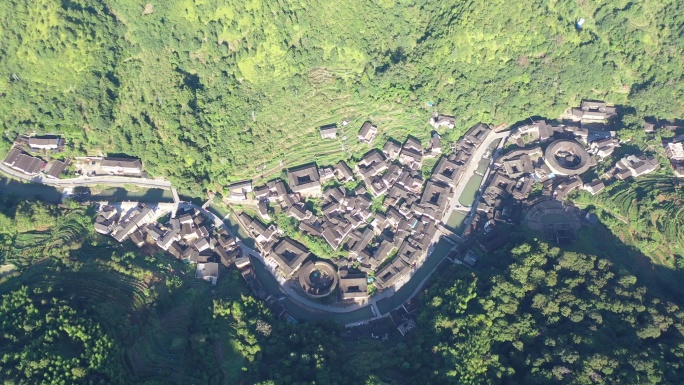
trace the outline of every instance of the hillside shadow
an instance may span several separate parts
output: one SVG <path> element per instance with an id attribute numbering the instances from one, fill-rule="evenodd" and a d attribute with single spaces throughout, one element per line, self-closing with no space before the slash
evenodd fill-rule
<path id="1" fill-rule="evenodd" d="M 654 263 L 649 257 L 635 247 L 626 243 L 612 232 L 600 221 L 592 227 L 585 220 L 578 232 L 576 241 L 566 245 L 558 246 L 551 240 L 546 238 L 544 234 L 531 230 L 523 224 L 512 232 L 510 241 L 507 246 L 495 252 L 497 262 L 492 265 L 497 269 L 504 270 L 511 261 L 508 255 L 511 246 L 538 239 L 544 240 L 552 247 L 558 247 L 563 251 L 575 252 L 594 256 L 608 260 L 618 269 L 637 277 L 637 283 L 646 287 L 656 295 L 678 303 L 684 293 L 684 288 L 680 283 L 684 278 L 684 272 L 665 266 Z"/>
<path id="2" fill-rule="evenodd" d="M 143 192 L 129 191 L 123 188 L 109 188 L 97 194 L 93 194 L 90 199 L 93 201 L 106 200 L 113 202 L 138 201 L 139 202 L 160 202 L 169 203 L 174 201 L 169 191 L 164 189 L 147 189 Z"/>
<path id="3" fill-rule="evenodd" d="M 140 159 L 137 157 L 129 155 L 131 154 L 122 153 L 108 153 L 108 158 L 112 158 L 131 159 Z"/>
<path id="4" fill-rule="evenodd" d="M 513 132 L 517 129 L 524 126 L 534 124 L 532 123 L 544 120 L 551 123 L 554 123 L 555 121 L 551 119 L 544 117 L 536 115 L 535 116 L 531 116 L 527 118 L 516 122 L 511 125 L 510 125 L 509 129 Z"/>
<path id="5" fill-rule="evenodd" d="M 0 197 L 13 201 L 17 201 L 25 199 L 34 201 L 39 200 L 55 204 L 60 202 L 62 193 L 57 188 L 40 184 L 24 183 L 4 178 L 0 178 Z"/>

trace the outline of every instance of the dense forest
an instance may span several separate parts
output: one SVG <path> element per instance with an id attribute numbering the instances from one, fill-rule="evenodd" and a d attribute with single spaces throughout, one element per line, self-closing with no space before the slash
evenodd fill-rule
<path id="1" fill-rule="evenodd" d="M 278 0 L 222 1 L 176 0 L 150 3 L 113 0 L 25 1 L 7 0 L 0 5 L 0 124 L 6 141 L 25 131 L 65 133 L 74 153 L 125 153 L 142 157 L 150 173 L 170 177 L 195 196 L 207 189 L 220 191 L 229 180 L 277 173 L 282 168 L 313 160 L 327 162 L 357 155 L 365 149 L 353 139 L 362 121 L 369 118 L 380 126 L 382 138 L 393 136 L 402 141 L 408 132 L 425 139 L 428 134 L 427 118 L 434 109 L 457 115 L 460 130 L 477 121 L 512 123 L 532 115 L 555 116 L 582 98 L 601 98 L 616 104 L 630 104 L 629 114 L 670 118 L 684 116 L 683 42 L 684 9 L 679 1 L 641 2 L 617 1 L 487 1 L 313 1 L 297 2 Z M 318 125 L 347 119 L 353 123 L 342 130 L 348 141 L 323 141 L 317 134 Z"/>
<path id="2" fill-rule="evenodd" d="M 559 249 L 520 229 L 511 232 L 511 242 L 504 249 L 485 255 L 476 271 L 452 264 L 441 269 L 419 296 L 418 329 L 402 338 L 396 331 L 387 342 L 368 337 L 344 338 L 341 325 L 329 322 L 291 324 L 275 319 L 263 302 L 252 298 L 237 270 L 223 269 L 217 288 L 195 279 L 191 268 L 163 254 L 119 245 L 78 225 L 92 220 L 92 210 L 69 204 L 60 207 L 6 197 L 0 200 L 0 231 L 4 247 L 0 252 L 3 264 L 12 263 L 19 269 L 0 279 L 0 367 L 5 383 L 22 384 L 188 384 L 387 384 L 639 384 L 681 383 L 684 376 L 684 332 L 683 289 L 674 283 L 681 281 L 682 272 L 675 267 L 663 274 L 657 270 L 666 266 L 632 265 L 631 260 L 639 257 L 639 250 L 623 243 L 602 226 L 580 231 L 580 240 L 569 248 Z"/>

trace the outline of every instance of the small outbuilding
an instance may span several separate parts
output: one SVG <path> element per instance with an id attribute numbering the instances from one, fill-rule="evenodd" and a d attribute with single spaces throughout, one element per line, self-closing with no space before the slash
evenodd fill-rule
<path id="1" fill-rule="evenodd" d="M 212 262 L 205 263 L 198 263 L 196 271 L 196 278 L 205 280 L 212 283 L 212 285 L 216 285 L 219 275 L 219 267 L 218 263 Z"/>
<path id="2" fill-rule="evenodd" d="M 332 124 L 323 126 L 319 127 L 320 133 L 322 139 L 336 139 L 337 133 L 337 125 L 335 124 Z"/>

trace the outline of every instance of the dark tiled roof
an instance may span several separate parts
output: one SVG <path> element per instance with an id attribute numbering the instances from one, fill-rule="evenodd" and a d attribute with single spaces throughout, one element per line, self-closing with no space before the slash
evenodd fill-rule
<path id="1" fill-rule="evenodd" d="M 367 277 L 365 273 L 348 273 L 340 276 L 339 283 L 341 295 L 343 299 L 356 298 L 362 298 L 367 296 Z"/>
<path id="2" fill-rule="evenodd" d="M 337 164 L 335 169 L 335 173 L 338 179 L 345 182 L 349 181 L 354 179 L 353 172 L 349 166 L 343 161 L 339 161 Z"/>
<path id="3" fill-rule="evenodd" d="M 288 170 L 287 172 L 289 185 L 293 192 L 298 192 L 313 187 L 320 186 L 320 176 L 316 165 L 312 164 Z"/>
<path id="4" fill-rule="evenodd" d="M 286 237 L 279 240 L 273 247 L 271 251 L 271 256 L 278 264 L 280 268 L 285 274 L 286 276 L 290 276 L 302 263 L 310 254 L 309 249 L 291 239 Z"/>
<path id="5" fill-rule="evenodd" d="M 377 130 L 370 122 L 366 121 L 367 122 L 364 122 L 358 134 L 359 138 L 367 141 L 372 139 L 372 137 L 375 133 Z"/>
<path id="6" fill-rule="evenodd" d="M 24 154 L 18 148 L 13 148 L 8 154 L 5 159 L 4 163 L 10 166 L 27 174 L 32 175 L 37 174 L 43 166 L 44 162 L 39 158 L 34 157 Z"/>
<path id="7" fill-rule="evenodd" d="M 142 165 L 141 160 L 136 158 L 104 158 L 101 163 L 101 167 L 120 168 L 134 168 L 141 169 Z"/>
<path id="8" fill-rule="evenodd" d="M 47 175 L 52 177 L 55 178 L 59 178 L 66 168 L 66 164 L 64 162 L 60 161 L 55 161 L 50 164 L 49 170 L 48 168 L 47 173 Z"/>

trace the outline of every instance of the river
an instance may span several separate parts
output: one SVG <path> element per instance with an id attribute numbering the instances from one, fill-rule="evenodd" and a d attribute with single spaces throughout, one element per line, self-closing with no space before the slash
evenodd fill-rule
<path id="1" fill-rule="evenodd" d="M 54 187 L 40 184 L 30 183 L 26 183 L 2 177 L 0 177 L 0 195 L 7 196 L 15 196 L 22 199 L 35 200 L 41 200 L 50 203 L 56 204 L 60 203 L 62 194 L 61 190 Z"/>

